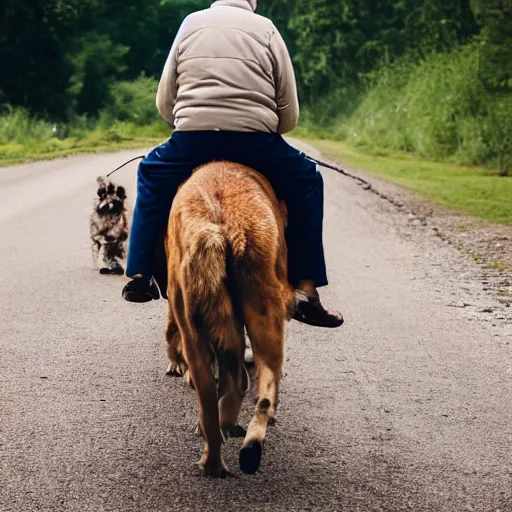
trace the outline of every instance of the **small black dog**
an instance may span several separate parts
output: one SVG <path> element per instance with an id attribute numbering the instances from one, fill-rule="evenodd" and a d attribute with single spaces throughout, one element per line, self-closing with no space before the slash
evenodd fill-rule
<path id="1" fill-rule="evenodd" d="M 90 234 L 93 245 L 93 256 L 101 274 L 111 274 L 124 275 L 124 270 L 122 264 L 126 254 L 126 241 L 128 237 L 128 224 L 125 205 L 126 195 L 124 187 L 116 185 L 103 176 L 97 177 L 98 188 L 93 211 L 90 221 Z"/>

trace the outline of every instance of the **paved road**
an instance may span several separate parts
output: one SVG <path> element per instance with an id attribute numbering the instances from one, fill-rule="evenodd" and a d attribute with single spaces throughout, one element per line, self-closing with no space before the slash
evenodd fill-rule
<path id="1" fill-rule="evenodd" d="M 95 190 L 95 176 L 136 155 L 136 151 L 104 156 L 85 156 L 0 170 L 0 511 L 232 511 L 247 510 L 270 511 L 512 511 L 512 363 L 510 343 L 481 321 L 469 321 L 459 309 L 445 306 L 457 288 L 457 269 L 450 264 L 453 249 L 439 246 L 426 253 L 416 242 L 399 236 L 380 200 L 337 174 L 326 172 L 326 243 L 331 284 L 322 294 L 326 303 L 341 306 L 348 322 L 342 329 L 328 332 L 291 323 L 287 344 L 286 376 L 283 382 L 278 425 L 270 430 L 261 472 L 255 477 L 242 476 L 236 468 L 238 441 L 230 441 L 225 450 L 226 460 L 237 476 L 227 481 L 203 480 L 191 462 L 199 458 L 201 443 L 193 434 L 196 418 L 195 396 L 181 381 L 164 377 L 163 331 L 166 304 L 131 305 L 122 301 L 119 294 L 125 278 L 101 276 L 93 271 L 88 238 L 88 217 Z M 134 197 L 135 163 L 116 175 Z M 244 409 L 244 422 L 249 418 L 249 400 Z"/>

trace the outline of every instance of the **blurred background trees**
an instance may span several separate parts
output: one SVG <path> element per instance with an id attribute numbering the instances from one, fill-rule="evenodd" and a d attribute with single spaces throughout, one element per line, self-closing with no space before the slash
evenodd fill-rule
<path id="1" fill-rule="evenodd" d="M 283 34 L 294 60 L 303 111 L 303 124 L 310 129 L 359 143 L 400 149 L 431 157 L 458 155 L 464 162 L 511 166 L 504 151 L 512 152 L 512 0 L 260 0 L 259 13 L 271 18 Z M 179 25 L 187 13 L 210 6 L 207 0 L 3 0 L 0 23 L 0 114 L 21 106 L 35 118 L 67 123 L 86 118 L 107 124 L 117 119 L 143 125 L 157 118 L 154 102 L 156 83 Z"/>

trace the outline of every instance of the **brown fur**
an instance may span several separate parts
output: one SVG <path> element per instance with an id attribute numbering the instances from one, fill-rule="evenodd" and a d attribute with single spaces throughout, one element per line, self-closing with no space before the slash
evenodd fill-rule
<path id="1" fill-rule="evenodd" d="M 117 186 L 106 178 L 100 176 L 97 180 L 98 184 L 97 197 L 94 203 L 93 210 L 90 220 L 90 234 L 93 247 L 93 257 L 101 273 L 110 274 L 124 274 L 122 263 L 126 254 L 126 241 L 128 237 L 128 224 L 125 205 L 126 195 L 124 187 Z"/>
<path id="2" fill-rule="evenodd" d="M 214 162 L 199 168 L 180 190 L 174 201 L 170 217 L 167 240 L 169 312 L 167 330 L 168 351 L 171 372 L 182 373 L 188 368 L 190 378 L 199 400 L 200 426 L 205 439 L 205 449 L 201 463 L 207 476 L 225 476 L 227 471 L 221 457 L 222 433 L 237 431 L 238 416 L 243 398 L 248 386 L 247 376 L 243 362 L 245 325 L 252 345 L 258 377 L 258 401 L 254 417 L 249 426 L 241 454 L 241 468 L 248 473 L 257 468 L 267 425 L 275 413 L 279 380 L 282 369 L 285 323 L 290 318 L 295 302 L 293 292 L 287 280 L 287 251 L 284 236 L 286 211 L 283 203 L 279 203 L 268 181 L 258 173 L 246 167 L 228 162 Z M 219 370 L 219 386 L 218 391 L 211 367 L 216 360 Z"/>

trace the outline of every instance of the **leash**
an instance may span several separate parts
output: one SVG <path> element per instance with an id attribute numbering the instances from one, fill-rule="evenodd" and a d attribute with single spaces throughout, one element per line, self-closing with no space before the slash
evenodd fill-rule
<path id="1" fill-rule="evenodd" d="M 116 172 L 122 168 L 135 161 L 140 159 L 144 159 L 146 155 L 142 155 L 134 158 L 126 162 L 105 176 L 108 177 L 109 177 Z"/>
<path id="2" fill-rule="evenodd" d="M 364 185 L 364 189 L 368 190 L 372 189 L 372 185 L 367 181 L 357 176 L 351 174 L 341 168 L 325 162 L 316 159 L 306 155 L 308 159 L 323 167 L 333 170 L 343 175 L 359 182 Z"/>
<path id="3" fill-rule="evenodd" d="M 305 155 L 307 159 L 308 159 L 320 166 L 333 170 L 362 184 L 366 190 L 371 190 L 372 186 L 369 182 L 359 177 L 349 173 L 340 167 L 335 166 L 331 164 L 321 161 L 309 156 L 310 155 Z M 109 177 L 116 172 L 131 163 L 137 160 L 144 159 L 146 155 L 142 155 L 134 158 L 126 162 L 105 176 Z"/>

